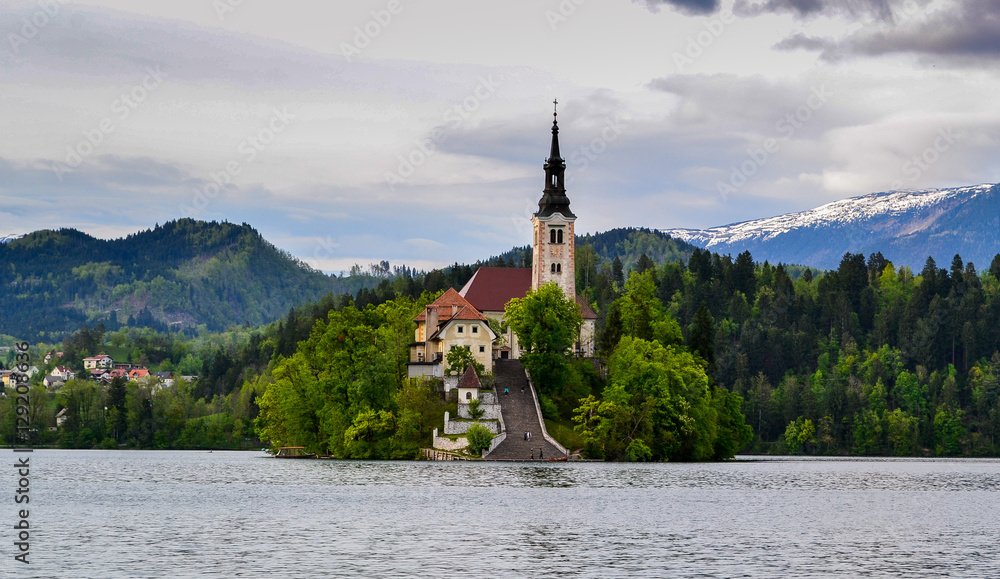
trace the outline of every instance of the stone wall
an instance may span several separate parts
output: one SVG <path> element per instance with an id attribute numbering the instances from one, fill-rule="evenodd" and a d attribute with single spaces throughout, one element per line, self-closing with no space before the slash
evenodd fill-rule
<path id="1" fill-rule="evenodd" d="M 452 421 L 448 412 L 445 412 L 444 433 L 453 435 L 458 434 L 466 434 L 470 426 L 477 423 L 474 421 L 458 420 Z M 500 422 L 493 420 L 482 420 L 478 422 L 496 435 L 500 433 Z"/>
<path id="2" fill-rule="evenodd" d="M 439 437 L 438 429 L 434 429 L 433 434 L 433 448 L 441 450 L 452 451 L 457 451 L 468 447 L 468 440 L 465 438 L 461 438 L 454 440 L 444 437 Z"/>
<path id="3" fill-rule="evenodd" d="M 491 391 L 480 390 L 479 395 L 480 405 L 480 409 L 484 411 L 483 415 L 479 420 L 499 420 L 501 415 L 501 407 L 496 401 L 496 396 L 495 392 Z M 460 399 L 458 406 L 458 418 L 467 419 L 473 419 L 469 412 L 469 405 Z"/>

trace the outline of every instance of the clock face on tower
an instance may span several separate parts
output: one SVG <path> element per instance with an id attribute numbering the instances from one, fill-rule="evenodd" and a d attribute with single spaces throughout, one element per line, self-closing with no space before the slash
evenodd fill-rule
<path id="1" fill-rule="evenodd" d="M 551 256 L 556 257 L 561 257 L 562 255 L 562 247 L 560 246 L 554 246 L 550 248 Z"/>

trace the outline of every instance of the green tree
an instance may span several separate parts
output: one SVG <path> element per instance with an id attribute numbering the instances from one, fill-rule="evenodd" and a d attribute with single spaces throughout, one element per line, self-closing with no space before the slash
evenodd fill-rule
<path id="1" fill-rule="evenodd" d="M 475 455 L 479 455 L 490 446 L 494 437 L 493 433 L 483 425 L 477 423 L 470 426 L 466 434 L 469 445 L 470 452 Z"/>
<path id="2" fill-rule="evenodd" d="M 479 398 L 475 398 L 470 401 L 469 406 L 469 413 L 470 417 L 474 420 L 479 420 L 485 414 L 485 410 L 481 408 L 481 402 Z"/>
<path id="3" fill-rule="evenodd" d="M 655 294 L 656 290 L 652 270 L 643 273 L 633 272 L 629 277 L 625 285 L 625 292 L 616 302 L 620 315 L 623 334 L 649 341 L 654 340 L 665 346 L 682 345 L 683 339 L 680 327 L 669 314 Z"/>
<path id="4" fill-rule="evenodd" d="M 807 418 L 799 417 L 794 421 L 790 422 L 786 428 L 784 435 L 784 439 L 788 450 L 790 454 L 801 454 L 805 449 L 805 445 L 814 441 L 816 430 L 813 422 Z"/>
<path id="5" fill-rule="evenodd" d="M 959 409 L 943 408 L 934 415 L 934 429 L 936 444 L 935 451 L 938 456 L 954 456 L 960 454 L 965 431 L 963 423 L 963 411 Z"/>
<path id="6" fill-rule="evenodd" d="M 688 345 L 692 352 L 698 354 L 701 358 L 707 362 L 711 373 L 714 368 L 715 362 L 714 342 L 715 336 L 715 322 L 707 306 L 706 302 L 703 301 L 695 315 L 694 321 L 690 328 L 689 332 Z"/>
<path id="7" fill-rule="evenodd" d="M 582 322 L 580 307 L 574 300 L 570 300 L 556 284 L 551 282 L 533 290 L 529 290 L 525 297 L 512 299 L 505 308 L 505 322 L 514 332 L 525 351 L 521 358 L 522 363 L 528 369 L 535 384 L 543 394 L 550 395 L 562 390 L 569 376 L 568 354 L 578 338 Z"/>
<path id="8" fill-rule="evenodd" d="M 477 375 L 482 376 L 485 371 L 485 366 L 476 360 L 469 347 L 457 347 L 450 350 L 446 355 L 446 359 L 448 367 L 445 375 L 462 375 L 470 365 L 474 367 Z"/>
<path id="9" fill-rule="evenodd" d="M 716 455 L 715 444 L 719 430 L 717 411 L 712 403 L 708 378 L 702 365 L 688 352 L 638 338 L 624 337 L 609 362 L 610 383 L 605 389 L 600 403 L 592 396 L 582 400 L 574 418 L 577 429 L 594 452 L 612 460 L 647 460 L 644 447 L 650 450 L 648 458 L 654 460 L 709 460 Z M 742 440 L 746 433 L 738 429 L 737 437 Z"/>

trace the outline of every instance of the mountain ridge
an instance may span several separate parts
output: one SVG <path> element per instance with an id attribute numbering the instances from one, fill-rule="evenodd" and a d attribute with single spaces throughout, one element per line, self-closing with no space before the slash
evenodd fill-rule
<path id="1" fill-rule="evenodd" d="M 1000 225 L 1000 184 L 983 184 L 963 187 L 879 192 L 831 202 L 809 210 L 704 229 L 673 228 L 660 231 L 693 245 L 723 254 L 750 251 L 756 260 L 799 264 L 824 269 L 834 269 L 845 252 L 867 253 L 879 251 L 896 264 L 919 268 L 929 255 L 940 261 L 960 254 L 967 260 L 986 265 L 1000 249 L 997 233 Z"/>

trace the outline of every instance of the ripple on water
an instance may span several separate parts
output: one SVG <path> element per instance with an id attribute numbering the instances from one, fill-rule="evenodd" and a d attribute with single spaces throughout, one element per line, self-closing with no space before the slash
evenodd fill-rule
<path id="1" fill-rule="evenodd" d="M 447 576 L 644 577 L 685 576 L 725 577 L 926 576 L 993 577 L 1000 556 L 996 543 L 1000 460 L 835 459 L 753 459 L 715 464 L 666 464 L 276 461 L 257 453 L 38 451 L 32 456 L 32 572 L 18 577 L 316 577 Z"/>

